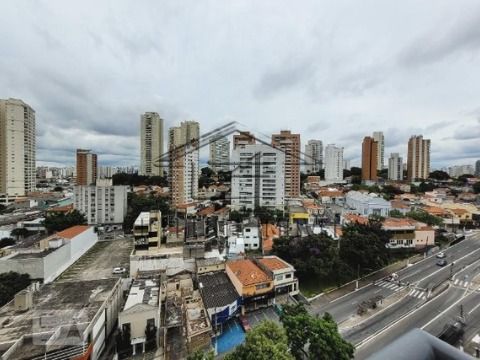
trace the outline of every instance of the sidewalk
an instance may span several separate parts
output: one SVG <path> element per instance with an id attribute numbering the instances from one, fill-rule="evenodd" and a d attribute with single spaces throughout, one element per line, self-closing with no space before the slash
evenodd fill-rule
<path id="1" fill-rule="evenodd" d="M 396 272 L 406 267 L 408 263 L 413 264 L 423 259 L 423 256 L 419 254 L 407 259 L 399 261 L 366 276 L 362 278 L 358 281 L 358 288 L 363 287 L 373 282 L 384 278 L 394 272 Z M 324 305 L 356 290 L 356 281 L 354 280 L 340 287 L 307 299 L 309 303 L 315 303 L 316 306 Z"/>

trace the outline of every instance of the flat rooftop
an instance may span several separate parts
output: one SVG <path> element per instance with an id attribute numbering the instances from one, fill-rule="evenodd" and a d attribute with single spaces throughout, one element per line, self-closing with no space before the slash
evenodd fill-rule
<path id="1" fill-rule="evenodd" d="M 6 305 L 0 309 L 0 343 L 14 341 L 24 335 L 53 331 L 67 324 L 90 322 L 108 297 L 119 280 L 114 278 L 72 282 L 56 282 L 44 285 L 41 289 L 33 294 L 33 308 L 24 312 L 16 312 L 12 303 Z"/>
<path id="2" fill-rule="evenodd" d="M 128 274 L 130 254 L 133 248 L 133 242 L 128 239 L 118 239 L 110 241 L 99 241 L 62 274 L 56 281 L 85 281 L 90 280 L 116 278 L 121 277 L 121 275 L 112 274 L 113 267 L 122 267 L 126 268 Z"/>

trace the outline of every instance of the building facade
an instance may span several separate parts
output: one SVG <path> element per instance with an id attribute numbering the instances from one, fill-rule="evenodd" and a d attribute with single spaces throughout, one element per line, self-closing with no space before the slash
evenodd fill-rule
<path id="1" fill-rule="evenodd" d="M 223 137 L 210 142 L 209 147 L 209 164 L 211 169 L 216 172 L 223 171 L 230 171 L 230 141 L 225 137 Z"/>
<path id="2" fill-rule="evenodd" d="M 140 166 L 140 175 L 151 176 L 163 176 L 164 164 L 160 159 L 163 154 L 164 156 L 163 136 L 164 132 L 164 121 L 157 112 L 147 112 L 141 115 L 140 128 L 141 126 L 140 133 L 141 134 L 140 141 L 140 148 L 141 152 L 140 157 L 141 161 Z"/>
<path id="3" fill-rule="evenodd" d="M 127 186 L 119 185 L 115 186 L 109 185 L 104 186 L 94 185 L 78 185 L 74 187 L 74 208 L 83 213 L 86 217 L 89 225 L 97 225 L 116 224 L 121 227 L 127 212 Z"/>
<path id="4" fill-rule="evenodd" d="M 325 149 L 325 180 L 328 182 L 343 182 L 343 148 L 335 146 L 335 144 L 328 144 Z"/>
<path id="5" fill-rule="evenodd" d="M 272 146 L 279 149 L 285 153 L 285 166 L 284 168 L 285 172 L 284 178 L 285 184 L 285 198 L 298 198 L 300 195 L 300 134 L 292 134 L 291 131 L 283 130 L 278 134 L 272 134 Z"/>
<path id="6" fill-rule="evenodd" d="M 256 144 L 256 141 L 254 136 L 249 132 L 245 131 L 246 132 L 239 132 L 239 134 L 235 134 L 233 137 L 233 149 L 237 148 L 237 146 L 244 145 L 251 145 Z"/>
<path id="7" fill-rule="evenodd" d="M 477 160 L 475 164 L 475 174 L 476 176 L 480 176 L 480 160 Z"/>
<path id="8" fill-rule="evenodd" d="M 362 181 L 375 181 L 379 178 L 377 177 L 378 155 L 378 143 L 371 137 L 366 136 L 364 139 L 362 145 Z"/>
<path id="9" fill-rule="evenodd" d="M 0 99 L 0 198 L 4 198 L 5 200 L 0 199 L 0 203 L 8 203 L 8 197 L 24 196 L 28 192 L 35 191 L 36 169 L 36 136 L 35 111 L 27 104 L 21 100 L 11 98 L 6 100 Z"/>
<path id="10" fill-rule="evenodd" d="M 97 175 L 97 154 L 91 152 L 91 150 L 77 149 L 76 154 L 76 185 L 93 185 L 96 183 Z"/>
<path id="11" fill-rule="evenodd" d="M 285 188 L 284 177 L 285 155 L 282 151 L 263 144 L 256 144 L 254 145 L 243 145 L 236 148 L 232 154 L 232 160 L 236 167 L 232 171 L 232 179 L 231 202 L 233 209 L 239 209 L 246 208 L 253 209 L 256 207 L 263 206 L 283 209 Z"/>
<path id="12" fill-rule="evenodd" d="M 373 138 L 374 140 L 377 144 L 377 170 L 379 171 L 385 168 L 384 163 L 384 136 L 383 132 L 373 132 Z"/>
<path id="13" fill-rule="evenodd" d="M 431 141 L 428 139 L 423 139 L 422 135 L 417 136 L 413 136 L 409 139 L 408 146 L 407 171 L 407 177 L 409 181 L 414 181 L 417 179 L 427 179 L 429 175 L 430 171 L 430 153 Z"/>
<path id="14" fill-rule="evenodd" d="M 318 140 L 309 140 L 305 147 L 305 171 L 308 173 L 315 173 L 323 169 L 323 146 L 322 141 Z"/>
<path id="15" fill-rule="evenodd" d="M 403 179 L 403 161 L 402 157 L 399 156 L 399 153 L 391 153 L 388 164 L 388 176 L 389 180 L 398 181 L 404 180 Z"/>
<path id="16" fill-rule="evenodd" d="M 456 165 L 448 168 L 448 173 L 450 177 L 452 177 L 456 178 L 462 175 L 474 175 L 475 171 L 472 165 Z"/>
<path id="17" fill-rule="evenodd" d="M 170 128 L 169 133 L 169 178 L 171 198 L 171 206 L 176 207 L 180 205 L 193 202 L 198 196 L 199 160 L 199 142 L 200 134 L 199 123 L 194 121 L 184 121 L 180 126 Z"/>

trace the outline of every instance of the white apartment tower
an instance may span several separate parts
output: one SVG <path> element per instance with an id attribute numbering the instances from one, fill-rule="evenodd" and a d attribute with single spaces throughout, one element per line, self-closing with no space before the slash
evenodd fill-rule
<path id="1" fill-rule="evenodd" d="M 160 157 L 164 154 L 163 137 L 163 132 L 164 120 L 155 112 L 147 112 L 141 115 L 141 154 L 140 175 L 153 176 L 163 176 L 164 164 L 160 161 Z"/>
<path id="2" fill-rule="evenodd" d="M 234 168 L 232 171 L 232 186 L 231 197 L 232 208 L 239 210 L 243 208 L 253 209 L 262 206 L 273 208 L 283 209 L 285 192 L 285 156 L 284 152 L 265 144 L 251 144 L 249 145 L 239 145 L 233 150 L 232 157 L 232 161 Z"/>
<path id="3" fill-rule="evenodd" d="M 18 196 L 23 196 L 27 193 L 35 190 L 36 170 L 36 154 L 35 111 L 27 104 L 21 100 L 11 98 L 6 100 L 0 99 L 0 194 L 3 198 L 3 202 L 9 202 L 8 197 L 14 198 Z"/>
<path id="4" fill-rule="evenodd" d="M 211 169 L 216 172 L 223 171 L 230 171 L 230 141 L 226 137 L 222 137 L 212 141 L 209 145 L 209 164 Z"/>
<path id="5" fill-rule="evenodd" d="M 389 180 L 398 181 L 404 180 L 403 179 L 403 161 L 402 157 L 399 156 L 399 153 L 391 153 L 388 163 L 388 176 Z"/>
<path id="6" fill-rule="evenodd" d="M 377 143 L 377 170 L 379 171 L 383 169 L 384 169 L 384 136 L 383 132 L 373 132 L 373 138 Z"/>
<path id="7" fill-rule="evenodd" d="M 430 151 L 431 141 L 428 139 L 423 139 L 422 135 L 417 136 L 413 136 L 409 139 L 408 146 L 407 171 L 407 176 L 409 181 L 414 181 L 417 179 L 427 179 L 429 175 L 430 171 Z"/>
<path id="8" fill-rule="evenodd" d="M 343 147 L 338 147 L 333 144 L 328 144 L 325 149 L 325 181 L 330 182 L 343 182 Z"/>
<path id="9" fill-rule="evenodd" d="M 305 147 L 305 169 L 307 173 L 315 173 L 319 171 L 323 168 L 323 146 L 322 141 L 318 140 L 309 140 Z"/>
<path id="10" fill-rule="evenodd" d="M 200 136 L 199 123 L 194 121 L 184 121 L 180 126 L 170 128 L 169 133 L 169 178 L 171 198 L 171 206 L 175 207 L 179 205 L 192 202 L 198 198 L 199 159 L 199 140 Z"/>
<path id="11" fill-rule="evenodd" d="M 127 192 L 128 186 L 119 185 L 117 186 L 112 186 L 111 179 L 99 179 L 96 185 L 78 185 L 74 187 L 74 208 L 85 215 L 89 225 L 102 225 L 107 224 L 111 225 L 116 224 L 120 227 L 124 220 L 127 210 Z"/>

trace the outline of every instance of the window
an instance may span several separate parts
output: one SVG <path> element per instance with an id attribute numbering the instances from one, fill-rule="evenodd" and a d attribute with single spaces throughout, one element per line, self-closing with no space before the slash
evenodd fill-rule
<path id="1" fill-rule="evenodd" d="M 290 279 L 292 276 L 292 274 L 290 273 L 288 274 L 286 274 L 285 277 L 286 279 Z"/>

